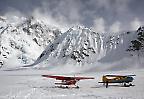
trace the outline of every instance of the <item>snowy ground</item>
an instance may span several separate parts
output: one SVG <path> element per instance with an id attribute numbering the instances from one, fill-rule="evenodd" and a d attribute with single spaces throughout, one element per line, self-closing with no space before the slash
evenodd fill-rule
<path id="1" fill-rule="evenodd" d="M 78 99 L 144 99 L 144 69 L 138 70 L 121 71 L 105 72 L 86 73 L 80 74 L 76 74 L 75 76 L 84 76 L 95 77 L 95 79 L 93 80 L 86 80 L 80 81 L 77 83 L 80 87 L 79 89 L 75 89 L 75 88 L 68 89 L 56 88 L 54 84 L 55 80 L 53 79 L 49 79 L 41 77 L 42 74 L 52 74 L 54 73 L 44 70 L 31 70 L 33 69 L 29 70 L 9 71 L 0 71 L 0 99 L 75 99 L 73 98 Z M 105 88 L 102 84 L 98 84 L 98 80 L 99 82 L 101 80 L 101 76 L 105 74 L 137 74 L 133 83 L 136 86 L 130 87 L 123 87 L 120 85 L 112 85 L 108 87 L 110 88 Z M 73 76 L 75 75 L 73 74 L 62 74 L 68 76 L 70 75 Z"/>

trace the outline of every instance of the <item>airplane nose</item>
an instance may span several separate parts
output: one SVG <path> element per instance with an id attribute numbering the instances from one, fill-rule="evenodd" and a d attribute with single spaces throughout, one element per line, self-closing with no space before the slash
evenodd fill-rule
<path id="1" fill-rule="evenodd" d="M 128 77 L 129 80 L 132 81 L 135 79 L 132 77 Z"/>

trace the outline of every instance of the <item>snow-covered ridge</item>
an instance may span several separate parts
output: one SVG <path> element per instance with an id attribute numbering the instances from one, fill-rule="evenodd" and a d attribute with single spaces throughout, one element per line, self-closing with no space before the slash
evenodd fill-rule
<path id="1" fill-rule="evenodd" d="M 66 63 L 68 61 L 74 60 L 76 62 L 81 63 L 79 62 L 86 63 L 84 62 L 90 63 L 94 56 L 98 56 L 96 57 L 99 58 L 99 54 L 101 50 L 101 47 L 102 43 L 101 38 L 99 34 L 94 32 L 87 28 L 76 26 L 71 28 L 66 32 L 61 35 L 51 43 L 47 46 L 46 50 L 40 55 L 36 62 L 37 63 L 38 63 L 47 58 L 48 58 L 48 61 L 52 61 L 53 59 L 57 60 L 61 60 L 60 63 Z M 91 57 L 91 58 L 89 57 L 90 55 Z"/>
<path id="2" fill-rule="evenodd" d="M 51 26 L 51 27 L 45 24 L 41 21 L 36 20 L 34 17 L 26 18 L 20 18 L 22 19 L 14 18 L 9 18 L 11 19 L 3 18 L 4 17 L 0 18 L 0 66 L 4 65 L 6 66 L 13 65 L 30 64 L 37 58 L 47 45 L 61 33 L 59 29 Z"/>
<path id="3" fill-rule="evenodd" d="M 0 46 L 0 62 L 1 66 L 6 66 L 15 65 L 15 66 L 27 64 L 32 64 L 27 66 L 33 66 L 42 63 L 42 66 L 46 67 L 50 65 L 71 64 L 75 65 L 94 64 L 98 62 L 103 63 L 109 63 L 116 62 L 122 60 L 126 58 L 131 58 L 133 53 L 133 55 L 137 55 L 137 52 L 131 49 L 135 49 L 133 41 L 138 40 L 141 42 L 141 47 L 144 43 L 143 42 L 143 27 L 139 28 L 137 31 L 125 32 L 113 35 L 108 33 L 104 34 L 95 32 L 90 29 L 83 26 L 75 26 L 71 28 L 67 31 L 63 33 L 58 29 L 54 27 L 50 26 L 41 21 L 33 17 L 29 17 L 31 18 L 18 18 L 14 19 L 0 18 L 0 41 L 1 39 Z M 143 52 L 143 47 L 142 46 L 141 48 L 139 52 Z M 15 20 L 19 20 L 16 23 Z M 42 61 L 47 60 L 44 62 Z"/>
<path id="4" fill-rule="evenodd" d="M 48 66 L 48 64 L 52 65 L 65 64 L 69 63 L 72 64 L 78 64 L 82 65 L 87 64 L 92 64 L 98 62 L 103 63 L 107 63 L 116 62 L 121 60 L 125 58 L 131 58 L 131 51 L 128 51 L 129 48 L 132 40 L 137 39 L 138 31 L 126 32 L 121 33 L 117 35 L 102 35 L 99 33 L 97 33 L 87 28 L 79 26 L 76 26 L 69 29 L 69 30 L 61 35 L 47 46 L 47 47 L 37 59 L 33 65 L 35 65 L 47 59 L 47 64 L 46 62 L 45 66 Z"/>

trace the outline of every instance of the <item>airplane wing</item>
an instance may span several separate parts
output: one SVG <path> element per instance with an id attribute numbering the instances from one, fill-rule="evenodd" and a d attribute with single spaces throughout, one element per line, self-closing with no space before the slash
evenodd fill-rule
<path id="1" fill-rule="evenodd" d="M 66 77 L 68 79 L 69 78 L 70 80 L 70 77 L 58 76 L 46 75 L 42 75 L 43 77 L 52 78 L 56 79 L 57 80 L 66 80 Z"/>
<path id="2" fill-rule="evenodd" d="M 91 79 L 95 79 L 92 77 L 70 77 L 62 76 L 58 76 L 46 75 L 41 75 L 44 77 L 57 79 L 55 80 L 74 80 L 74 79 L 78 80 Z"/>
<path id="3" fill-rule="evenodd" d="M 104 76 L 111 77 L 120 77 L 133 76 L 137 76 L 135 75 L 106 75 Z"/>
<path id="4" fill-rule="evenodd" d="M 79 80 L 90 79 L 95 79 L 92 77 L 72 77 L 75 79 Z"/>
<path id="5" fill-rule="evenodd" d="M 135 75 L 124 75 L 127 76 L 137 76 Z"/>

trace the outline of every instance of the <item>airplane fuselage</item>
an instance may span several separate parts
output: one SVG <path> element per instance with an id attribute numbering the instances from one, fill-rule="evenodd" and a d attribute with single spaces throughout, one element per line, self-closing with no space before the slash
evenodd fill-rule
<path id="1" fill-rule="evenodd" d="M 127 76 L 117 76 L 113 77 L 107 76 L 103 76 L 102 81 L 105 83 L 128 83 L 133 81 L 135 79 L 133 77 Z"/>
<path id="2" fill-rule="evenodd" d="M 64 85 L 75 85 L 77 81 L 78 80 L 72 79 L 74 80 L 61 80 L 63 81 L 59 83 L 55 83 L 55 84 Z"/>

